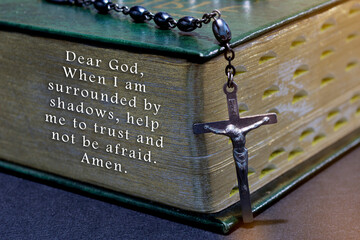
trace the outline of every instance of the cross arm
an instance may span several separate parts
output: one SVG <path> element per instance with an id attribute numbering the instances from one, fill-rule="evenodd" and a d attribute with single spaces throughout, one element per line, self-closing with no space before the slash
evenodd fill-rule
<path id="1" fill-rule="evenodd" d="M 193 130 L 194 134 L 198 134 L 207 133 L 213 132 L 209 129 L 204 127 L 206 126 L 205 125 L 209 126 L 211 128 L 217 129 L 221 129 L 225 130 L 226 126 L 231 122 L 229 121 L 217 121 L 219 122 L 201 123 L 197 123 L 193 125 Z"/>
<path id="2" fill-rule="evenodd" d="M 274 113 L 268 113 L 270 114 L 253 115 L 255 116 L 244 117 L 240 118 L 234 123 L 233 124 L 241 128 L 249 126 L 263 120 L 264 117 L 268 117 L 269 119 L 268 121 L 263 123 L 262 125 L 272 124 L 277 123 L 277 115 Z"/>
<path id="3" fill-rule="evenodd" d="M 270 113 L 268 114 L 264 114 L 246 117 L 239 118 L 235 121 L 229 121 L 231 120 L 206 123 L 197 123 L 193 125 L 193 130 L 194 134 L 210 133 L 211 131 L 210 130 L 205 128 L 205 124 L 212 128 L 219 129 L 226 129 L 226 125 L 233 124 L 241 128 L 249 126 L 263 120 L 264 117 L 268 117 L 269 121 L 263 123 L 262 125 L 272 124 L 277 123 L 277 117 L 275 113 Z"/>

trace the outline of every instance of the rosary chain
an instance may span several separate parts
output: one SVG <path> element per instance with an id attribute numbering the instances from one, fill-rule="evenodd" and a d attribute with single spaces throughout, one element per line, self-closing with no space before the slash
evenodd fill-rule
<path id="1" fill-rule="evenodd" d="M 219 19 L 221 15 L 219 11 L 215 10 L 213 12 L 204 14 L 201 19 L 196 18 L 188 16 L 181 18 L 177 21 L 170 15 L 165 12 L 159 12 L 155 14 L 152 13 L 145 8 L 141 6 L 135 6 L 131 7 L 125 6 L 120 6 L 116 3 L 114 3 L 109 0 L 67 0 L 63 2 L 66 3 L 78 6 L 88 6 L 93 4 L 100 14 L 106 14 L 112 10 L 121 13 L 125 15 L 130 15 L 135 22 L 142 22 L 147 21 L 154 20 L 158 27 L 162 29 L 168 29 L 178 27 L 178 29 L 185 32 L 189 32 L 202 27 L 203 24 L 207 24 L 211 22 L 211 19 L 215 19 L 217 15 Z"/>
<path id="2" fill-rule="evenodd" d="M 228 42 L 225 46 L 224 58 L 228 61 L 228 65 L 225 68 L 225 73 L 228 79 L 227 84 L 228 88 L 233 88 L 234 86 L 234 77 L 236 73 L 236 69 L 231 63 L 232 59 L 233 61 L 235 57 L 235 53 L 233 49 L 231 48 L 229 43 Z"/>
<path id="3" fill-rule="evenodd" d="M 109 9 L 113 9 L 114 11 L 124 13 L 122 14 L 127 15 L 129 14 L 129 10 L 131 10 L 126 6 L 121 6 L 121 7 L 117 4 L 110 4 L 109 7 Z"/>

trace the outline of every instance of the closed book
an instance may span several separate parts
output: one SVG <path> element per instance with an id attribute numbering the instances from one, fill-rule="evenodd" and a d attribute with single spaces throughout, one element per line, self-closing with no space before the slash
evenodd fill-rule
<path id="1" fill-rule="evenodd" d="M 185 33 L 176 29 L 164 30 L 157 28 L 154 22 L 136 23 L 129 17 L 118 13 L 100 14 L 91 6 L 83 7 L 56 4 L 45 1 L 22 0 L 0 2 L 0 78 L 1 84 L 0 123 L 0 153 L 2 168 L 27 174 L 58 184 L 165 214 L 169 214 L 204 226 L 215 226 L 223 232 L 229 231 L 240 218 L 237 207 L 239 196 L 231 143 L 226 137 L 213 134 L 193 134 L 193 124 L 225 120 L 229 118 L 223 86 L 227 80 L 224 70 L 227 63 L 209 25 L 204 24 L 193 32 Z M 344 151 L 357 143 L 360 124 L 359 44 L 360 1 L 318 1 L 294 2 L 287 1 L 225 1 L 202 1 L 194 2 L 142 1 L 138 3 L 152 12 L 165 11 L 177 19 L 187 15 L 201 18 L 203 14 L 218 8 L 229 25 L 233 35 L 231 43 L 236 56 L 232 64 L 237 68 L 234 80 L 238 86 L 238 101 L 241 117 L 267 113 L 277 113 L 278 124 L 264 126 L 248 134 L 246 146 L 249 150 L 249 180 L 254 212 L 259 210 Z M 122 5 L 132 6 L 133 2 L 121 1 Z"/>

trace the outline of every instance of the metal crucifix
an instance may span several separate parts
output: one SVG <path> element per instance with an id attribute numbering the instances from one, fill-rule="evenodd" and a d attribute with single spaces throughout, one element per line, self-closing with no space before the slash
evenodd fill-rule
<path id="1" fill-rule="evenodd" d="M 227 84 L 224 85 L 224 91 L 227 97 L 227 101 L 229 117 L 229 121 L 223 121 L 207 123 L 198 123 L 193 125 L 193 130 L 194 134 L 211 133 L 219 134 L 227 136 L 231 139 L 233 146 L 233 156 L 235 161 L 238 184 L 243 222 L 245 223 L 249 223 L 253 221 L 253 217 L 250 198 L 250 193 L 248 183 L 248 152 L 245 146 L 245 137 L 248 132 L 261 126 L 267 124 L 272 124 L 277 122 L 277 118 L 275 113 L 266 114 L 247 117 L 240 118 L 236 91 L 237 93 L 237 85 L 233 83 L 234 88 L 232 92 L 229 92 L 227 88 Z"/>

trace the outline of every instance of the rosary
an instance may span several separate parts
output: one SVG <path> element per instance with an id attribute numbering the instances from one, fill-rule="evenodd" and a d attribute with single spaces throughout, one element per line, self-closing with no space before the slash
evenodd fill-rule
<path id="1" fill-rule="evenodd" d="M 233 80 L 237 69 L 230 63 L 235 57 L 235 53 L 229 43 L 231 39 L 231 32 L 228 25 L 221 17 L 221 13 L 216 9 L 210 13 L 205 13 L 201 19 L 199 19 L 189 16 L 182 17 L 177 21 L 172 18 L 168 13 L 164 12 L 152 13 L 142 6 L 134 6 L 130 8 L 126 6 L 121 6 L 108 0 L 46 0 L 53 3 L 74 5 L 79 6 L 87 6 L 93 4 L 100 14 L 106 14 L 111 11 L 115 11 L 131 17 L 136 22 L 144 22 L 153 20 L 160 29 L 168 29 L 177 28 L 182 31 L 189 32 L 202 27 L 203 24 L 209 24 L 213 19 L 212 28 L 213 32 L 221 47 L 225 47 L 224 56 L 228 63 L 225 69 L 227 80 L 223 87 L 227 100 L 229 120 L 207 123 L 197 123 L 193 125 L 193 134 L 213 133 L 227 136 L 231 139 L 233 147 L 233 157 L 235 162 L 240 198 L 240 202 L 242 217 L 244 223 L 249 223 L 253 221 L 253 217 L 248 182 L 248 151 L 245 146 L 246 141 L 245 137 L 248 132 L 265 124 L 272 124 L 277 122 L 276 114 L 272 113 L 240 118 L 237 97 L 237 85 Z"/>

